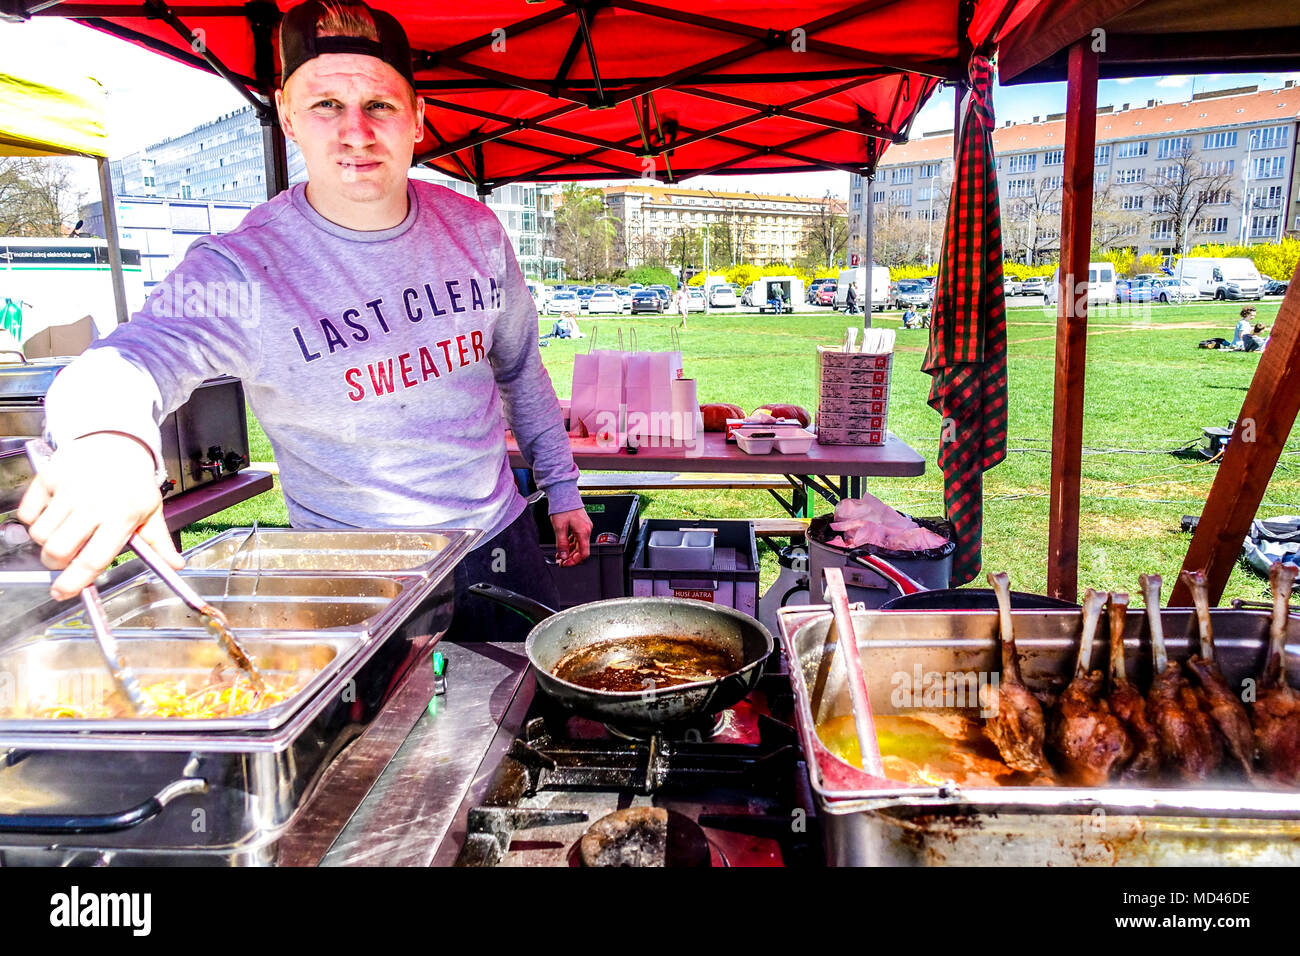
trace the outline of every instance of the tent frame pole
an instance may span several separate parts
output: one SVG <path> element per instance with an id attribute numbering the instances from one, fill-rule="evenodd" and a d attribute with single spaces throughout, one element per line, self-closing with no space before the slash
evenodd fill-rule
<path id="1" fill-rule="evenodd" d="M 108 248 L 111 281 L 118 324 L 125 324 L 129 319 L 124 284 L 123 269 L 116 214 L 109 162 L 106 157 L 96 157 L 100 186 L 105 236 Z"/>
<path id="2" fill-rule="evenodd" d="M 1066 111 L 1064 188 L 1061 224 L 1061 262 L 1058 279 L 1058 295 L 1047 580 L 1047 594 L 1072 603 L 1077 602 L 1082 443 L 1087 327 L 1087 284 L 1091 246 L 1098 57 L 1087 38 L 1075 42 L 1070 48 Z"/>

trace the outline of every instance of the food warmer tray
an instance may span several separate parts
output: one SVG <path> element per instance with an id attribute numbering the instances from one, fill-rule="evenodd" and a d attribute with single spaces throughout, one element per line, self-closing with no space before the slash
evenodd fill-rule
<path id="1" fill-rule="evenodd" d="M 411 666 L 445 633 L 453 610 L 454 567 L 482 535 L 472 530 L 304 531 L 232 529 L 187 551 L 187 581 L 226 612 L 239 639 L 270 676 L 292 670 L 311 674 L 307 683 L 280 704 L 244 716 L 217 718 L 44 718 L 31 716 L 25 705 L 51 691 L 92 696 L 111 693 L 112 684 L 76 603 L 58 605 L 64 612 L 20 633 L 0 634 L 0 865 L 81 862 L 80 848 L 94 860 L 109 855 L 117 862 L 274 863 L 276 841 L 333 760 L 375 720 Z M 223 659 L 208 630 L 150 572 L 131 577 L 103 591 L 103 603 L 126 656 L 144 685 L 167 674 L 205 675 Z"/>
<path id="2" fill-rule="evenodd" d="M 828 606 L 806 606 L 778 612 L 779 633 L 794 689 L 796 720 L 822 822 L 827 861 L 834 865 L 1294 865 L 1300 862 L 1300 792 L 1221 783 L 1196 788 L 1032 786 L 981 788 L 915 786 L 871 777 L 829 752 L 815 732 L 816 722 L 853 713 L 841 657 L 835 656 L 818 702 L 811 699 L 831 619 Z M 1000 674 L 999 615 L 988 611 L 855 611 L 853 618 L 873 713 L 906 713 L 891 702 L 895 689 L 920 674 Z M 1073 609 L 1012 611 L 1024 682 L 1035 692 L 1057 694 L 1070 680 L 1078 652 L 1082 615 Z M 1268 647 L 1269 612 L 1214 609 L 1211 613 L 1220 667 L 1230 683 L 1259 674 Z M 1145 689 L 1152 672 L 1148 624 L 1142 610 L 1130 610 L 1125 627 L 1126 664 L 1130 678 Z M 1161 614 L 1170 659 L 1185 660 L 1199 648 L 1193 609 L 1165 609 Z M 1287 637 L 1288 672 L 1294 685 L 1300 670 L 1300 626 L 1292 616 Z M 1101 619 L 1091 667 L 1103 668 L 1108 654 L 1108 621 Z"/>

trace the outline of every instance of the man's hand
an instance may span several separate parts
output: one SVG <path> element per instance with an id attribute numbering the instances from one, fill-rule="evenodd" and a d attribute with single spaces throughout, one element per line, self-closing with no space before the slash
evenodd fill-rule
<path id="1" fill-rule="evenodd" d="M 563 567 L 574 566 L 581 563 L 589 556 L 592 523 L 584 508 L 551 514 L 550 518 L 554 529 L 557 549 L 557 565 Z"/>
<path id="2" fill-rule="evenodd" d="M 161 495 L 154 479 L 154 457 L 147 447 L 131 436 L 108 432 L 89 435 L 61 446 L 30 485 L 21 502 L 16 516 L 29 527 L 30 538 L 42 546 L 41 561 L 50 569 L 65 569 L 51 587 L 51 596 L 61 600 L 74 597 L 107 568 L 137 530 L 176 570 L 185 564 L 174 548 L 163 519 Z"/>

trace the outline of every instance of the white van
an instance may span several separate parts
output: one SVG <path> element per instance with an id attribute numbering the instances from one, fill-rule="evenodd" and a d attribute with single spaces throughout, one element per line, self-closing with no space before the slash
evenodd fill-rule
<path id="1" fill-rule="evenodd" d="M 1113 303 L 1118 301 L 1115 270 L 1111 261 L 1089 262 L 1089 272 L 1087 290 L 1087 297 L 1089 304 Z M 1060 266 L 1054 271 L 1044 295 L 1046 306 L 1056 306 L 1058 299 Z"/>
<path id="2" fill-rule="evenodd" d="M 863 266 L 843 270 L 839 273 L 834 303 L 834 307 L 838 310 L 845 308 L 850 281 L 854 284 L 856 292 L 856 303 L 859 309 L 865 305 L 865 270 Z M 872 268 L 871 289 L 872 311 L 883 311 L 888 307 L 890 288 L 890 277 L 888 268 L 873 264 Z"/>
<path id="3" fill-rule="evenodd" d="M 1193 257 L 1179 260 L 1175 273 L 1175 277 L 1192 283 L 1201 297 L 1220 299 L 1261 299 L 1265 284 L 1253 262 L 1245 258 L 1207 258 Z"/>
<path id="4" fill-rule="evenodd" d="M 793 276 L 764 276 L 750 284 L 747 293 L 751 303 L 762 313 L 767 311 L 774 296 L 774 290 L 779 288 L 787 311 L 792 311 L 806 304 L 806 295 L 803 281 Z"/>

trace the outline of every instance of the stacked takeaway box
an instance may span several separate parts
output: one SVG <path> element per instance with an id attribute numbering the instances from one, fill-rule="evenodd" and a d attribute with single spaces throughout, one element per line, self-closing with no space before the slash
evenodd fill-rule
<path id="1" fill-rule="evenodd" d="M 818 346 L 819 403 L 816 419 L 817 439 L 820 444 L 847 445 L 883 445 L 885 440 L 894 342 L 894 331 L 867 329 L 859 350 L 855 334 L 846 335 L 845 343 L 839 349 Z"/>

